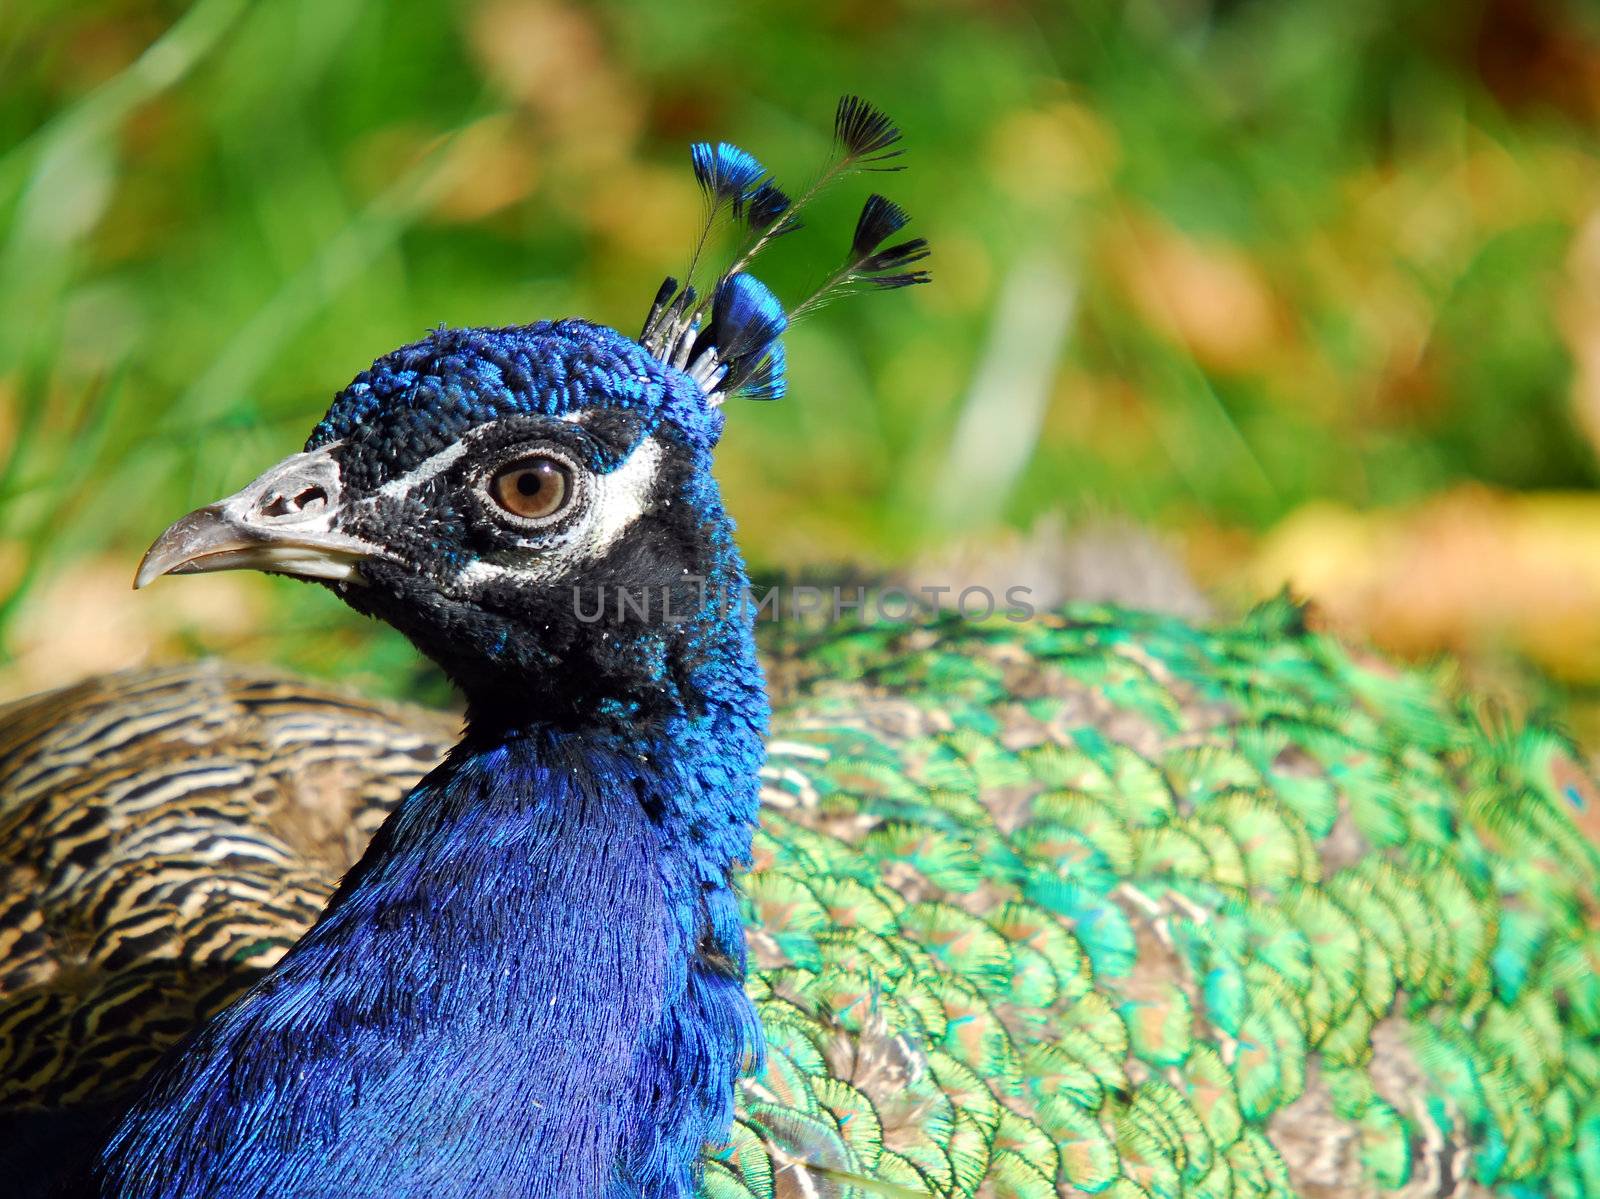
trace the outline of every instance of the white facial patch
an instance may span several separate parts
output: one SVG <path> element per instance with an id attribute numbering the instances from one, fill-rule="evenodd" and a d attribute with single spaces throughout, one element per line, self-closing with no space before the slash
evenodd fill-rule
<path id="1" fill-rule="evenodd" d="M 544 544 L 528 538 L 529 558 L 516 566 L 477 560 L 464 567 L 456 578 L 466 589 L 491 580 L 511 580 L 536 583 L 567 574 L 577 567 L 601 559 L 644 512 L 653 491 L 663 452 L 660 444 L 654 437 L 647 437 L 638 444 L 626 460 L 611 473 L 590 475 L 584 480 L 589 499 L 577 522 L 565 529 L 558 544 Z"/>
<path id="2" fill-rule="evenodd" d="M 382 485 L 377 492 L 378 498 L 392 498 L 402 496 L 413 490 L 426 485 L 429 481 L 448 468 L 467 452 L 468 441 L 458 440 L 426 459 L 410 471 L 394 478 Z"/>
<path id="3" fill-rule="evenodd" d="M 624 463 L 608 474 L 591 476 L 592 499 L 582 530 L 576 539 L 575 547 L 585 560 L 594 560 L 603 555 L 643 513 L 653 490 L 662 457 L 661 444 L 653 437 L 646 437 L 635 448 Z"/>

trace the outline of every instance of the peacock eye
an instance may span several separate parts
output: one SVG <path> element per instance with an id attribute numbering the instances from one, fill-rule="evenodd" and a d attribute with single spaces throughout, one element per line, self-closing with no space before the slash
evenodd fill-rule
<path id="1" fill-rule="evenodd" d="M 489 479 L 489 492 L 495 503 L 511 515 L 528 520 L 542 520 L 556 515 L 567 505 L 573 489 L 569 466 L 557 459 L 545 456 L 536 456 L 517 461 L 503 468 Z"/>

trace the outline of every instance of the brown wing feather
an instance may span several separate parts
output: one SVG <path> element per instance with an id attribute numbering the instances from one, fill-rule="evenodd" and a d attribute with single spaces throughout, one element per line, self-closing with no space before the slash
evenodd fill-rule
<path id="1" fill-rule="evenodd" d="M 198 1020 L 228 1002 L 300 936 L 385 814 L 453 741 L 459 723 L 447 714 L 365 701 L 295 679 L 214 663 L 111 675 L 0 707 L 0 1107 L 104 1100 L 132 1081 Z"/>

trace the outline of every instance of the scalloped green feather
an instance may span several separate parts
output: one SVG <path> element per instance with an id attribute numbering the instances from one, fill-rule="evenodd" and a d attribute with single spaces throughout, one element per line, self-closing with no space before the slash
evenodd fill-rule
<path id="1" fill-rule="evenodd" d="M 1166 733 L 1177 733 L 1183 728 L 1183 710 L 1170 692 L 1142 669 L 1126 664 L 1123 669 L 1114 673 L 1100 688 L 1101 695 L 1113 705 L 1144 717 L 1152 726 Z"/>
<path id="2" fill-rule="evenodd" d="M 830 929 L 818 934 L 816 942 L 821 960 L 827 968 L 866 973 L 893 980 L 911 972 L 911 948 L 898 938 L 897 928 L 883 935 L 858 927 Z"/>
<path id="3" fill-rule="evenodd" d="M 1297 1097 L 1304 1087 L 1306 1044 L 1304 1031 L 1286 996 L 1259 996 L 1243 1024 L 1233 1068 L 1241 1109 L 1248 1120 L 1261 1120 Z"/>
<path id="4" fill-rule="evenodd" d="M 1330 779 L 1344 798 L 1354 826 L 1367 841 L 1377 848 L 1400 846 L 1407 840 L 1408 824 L 1393 773 L 1371 757 L 1329 763 Z"/>
<path id="5" fill-rule="evenodd" d="M 943 1095 L 950 1100 L 957 1116 L 969 1119 L 980 1129 L 986 1141 L 992 1139 L 998 1128 L 1001 1109 L 1000 1102 L 979 1074 L 951 1055 L 931 1049 L 927 1055 L 928 1070 Z"/>
<path id="6" fill-rule="evenodd" d="M 1339 812 L 1339 796 L 1333 784 L 1318 771 L 1315 760 L 1307 761 L 1304 751 L 1291 745 L 1288 732 L 1279 725 L 1240 728 L 1237 734 L 1240 752 L 1255 770 L 1262 782 L 1290 808 L 1305 826 L 1311 837 L 1321 839 L 1332 831 Z"/>
<path id="7" fill-rule="evenodd" d="M 1104 773 L 1091 757 L 1073 743 L 1045 742 L 1025 748 L 1018 755 L 1019 760 L 1031 777 L 1047 788 L 1081 791 L 1085 782 L 1092 777 L 1103 777 Z"/>
<path id="8" fill-rule="evenodd" d="M 1053 1184 L 1060 1167 L 1060 1153 L 1052 1138 L 1034 1122 L 1008 1107 L 1002 1109 L 995 1139 L 996 1152 L 1010 1152 L 1036 1167 L 1039 1173 Z"/>
<path id="9" fill-rule="evenodd" d="M 1560 737 L 1479 725 L 1429 674 L 1391 670 L 1306 631 L 1291 604 L 1277 602 L 1238 625 L 1213 629 L 1097 605 L 1007 628 L 962 624 L 807 633 L 792 669 L 802 680 L 775 730 L 773 818 L 757 842 L 751 947 L 777 1058 L 755 1084 L 786 1110 L 825 1121 L 855 1158 L 870 1156 L 869 1126 L 838 1122 L 859 1096 L 881 1120 L 877 1178 L 945 1195 L 1277 1196 L 1291 1194 L 1302 1140 L 1279 1136 L 1314 1067 L 1324 1093 L 1372 1187 L 1396 1187 L 1440 1154 L 1517 1198 L 1582 1193 L 1600 1179 L 1600 919 L 1600 862 L 1572 788 L 1588 786 Z M 850 1084 L 834 1094 L 794 1074 Z"/>
<path id="10" fill-rule="evenodd" d="M 819 974 L 807 989 L 806 995 L 810 1001 L 810 1010 L 843 1030 L 859 1032 L 876 1007 L 882 982 L 880 977 L 868 973 L 828 967 Z"/>
<path id="11" fill-rule="evenodd" d="M 700 1180 L 699 1191 L 706 1199 L 771 1199 L 771 1191 L 763 1193 L 751 1190 L 731 1169 L 714 1160 L 706 1163 Z"/>
<path id="12" fill-rule="evenodd" d="M 879 891 L 853 878 L 837 875 L 825 875 L 812 879 L 811 892 L 825 911 L 831 928 L 860 928 L 879 935 L 892 935 L 897 929 L 896 909 Z"/>
<path id="13" fill-rule="evenodd" d="M 1360 1153 L 1363 1166 L 1368 1176 L 1385 1189 L 1398 1189 L 1410 1181 L 1412 1166 L 1411 1146 L 1412 1138 L 1410 1125 L 1395 1109 L 1381 1099 L 1373 1099 L 1357 1120 L 1360 1136 Z"/>
<path id="14" fill-rule="evenodd" d="M 1211 797 L 1198 811 L 1199 818 L 1205 824 L 1225 831 L 1239 850 L 1248 886 L 1265 890 L 1276 890 L 1292 882 L 1314 879 L 1317 872 L 1315 853 L 1302 825 L 1284 805 L 1255 793 L 1236 791 Z"/>
<path id="15" fill-rule="evenodd" d="M 1182 1191 L 1181 1169 L 1184 1163 L 1181 1141 L 1158 1117 L 1138 1106 L 1131 1106 L 1116 1113 L 1113 1118 L 1116 1144 L 1123 1175 L 1155 1199 L 1176 1199 Z"/>
<path id="16" fill-rule="evenodd" d="M 1123 819 L 1134 826 L 1151 827 L 1169 820 L 1175 813 L 1174 798 L 1169 784 L 1158 769 L 1130 748 L 1113 743 L 1109 748 L 1110 766 L 1102 794 L 1113 799 Z M 1085 789 L 1094 795 L 1098 790 L 1091 786 Z"/>
<path id="17" fill-rule="evenodd" d="M 833 1119 L 844 1142 L 862 1169 L 869 1172 L 875 1169 L 883 1150 L 882 1127 L 876 1109 L 863 1093 L 848 1083 L 831 1077 L 817 1081 L 815 1092 L 818 1103 Z"/>
<path id="18" fill-rule="evenodd" d="M 1079 1032 L 1067 1040 L 1076 1041 L 1077 1053 L 1072 1043 L 1041 1041 L 1028 1046 L 1022 1058 L 1022 1069 L 1027 1088 L 1038 1099 L 1063 1099 L 1087 1110 L 1097 1110 L 1103 1102 L 1108 1081 L 1103 1065 L 1115 1066 L 1115 1060 L 1085 1034 Z"/>
<path id="19" fill-rule="evenodd" d="M 908 907 L 897 917 L 901 934 L 925 948 L 949 969 L 983 986 L 1009 979 L 1013 966 L 1010 946 L 1003 937 L 978 918 L 952 905 L 935 901 L 925 901 Z"/>
<path id="20" fill-rule="evenodd" d="M 990 927 L 1015 947 L 1023 947 L 1037 952 L 1052 969 L 1063 998 L 1080 998 L 1092 986 L 1092 974 L 1088 958 L 1080 945 L 1059 920 L 1041 908 L 1014 900 L 998 908 L 987 916 Z"/>
<path id="21" fill-rule="evenodd" d="M 1277 1149 L 1259 1128 L 1249 1127 L 1245 1131 L 1240 1143 L 1249 1145 L 1259 1166 L 1269 1195 L 1289 1197 L 1293 1195 L 1293 1186 L 1285 1162 Z"/>
<path id="22" fill-rule="evenodd" d="M 1346 911 L 1322 888 L 1303 885 L 1287 886 L 1280 898 L 1281 909 L 1305 937 L 1311 956 L 1313 971 L 1306 997 L 1309 1039 L 1314 1043 L 1320 1041 L 1330 1027 L 1343 1019 L 1359 999 L 1365 964 L 1360 929 Z"/>
<path id="23" fill-rule="evenodd" d="M 961 727 L 943 735 L 939 740 L 945 751 L 959 757 L 968 766 L 974 791 L 1004 788 L 1027 782 L 1031 776 L 1027 766 L 1019 760 L 1016 754 L 1004 748 L 997 739 L 970 727 Z"/>
<path id="24" fill-rule="evenodd" d="M 1226 1152 L 1225 1159 L 1228 1163 L 1235 1194 L 1243 1199 L 1263 1199 L 1272 1194 L 1272 1185 L 1266 1169 L 1256 1154 L 1253 1141 L 1242 1136 Z"/>
<path id="25" fill-rule="evenodd" d="M 886 1149 L 880 1156 L 874 1172 L 875 1179 L 887 1184 L 930 1194 L 935 1192 L 926 1174 L 904 1156 Z"/>
<path id="26" fill-rule="evenodd" d="M 774 1191 L 771 1157 L 757 1132 L 747 1121 L 736 1121 L 731 1131 L 725 1167 L 735 1173 L 738 1184 L 755 1199 L 772 1199 Z"/>
<path id="27" fill-rule="evenodd" d="M 1156 828 L 1135 830 L 1132 843 L 1133 857 L 1130 873 L 1141 878 L 1176 877 L 1223 882 L 1229 885 L 1243 885 L 1245 881 L 1241 857 L 1228 837 L 1218 837 L 1216 828 L 1181 820 Z M 1238 864 L 1234 870 L 1220 869 L 1211 851 L 1226 846 L 1229 859 Z"/>
<path id="28" fill-rule="evenodd" d="M 757 1099 L 748 1099 L 745 1105 L 746 1116 L 771 1157 L 775 1190 L 780 1196 L 783 1192 L 782 1175 L 797 1166 L 856 1172 L 860 1168 L 827 1112 L 802 1110 Z"/>
<path id="29" fill-rule="evenodd" d="M 1023 889 L 1027 899 L 1062 918 L 1088 956 L 1094 973 L 1115 976 L 1125 975 L 1130 971 L 1137 957 L 1137 947 L 1132 925 L 1122 910 L 1102 894 L 1075 882 L 1057 878 L 1028 878 Z"/>
<path id="30" fill-rule="evenodd" d="M 1031 802 L 1032 819 L 1012 835 L 1011 843 L 1027 856 L 1049 862 L 1048 850 L 1041 848 L 1043 839 L 1035 835 L 1034 829 L 1050 829 L 1058 836 L 1063 832 L 1078 833 L 1085 845 L 1102 857 L 1106 868 L 1118 873 L 1127 873 L 1132 867 L 1134 831 L 1125 824 L 1109 802 L 1083 792 L 1064 788 L 1057 788 L 1035 796 Z"/>
<path id="31" fill-rule="evenodd" d="M 1192 807 L 1199 807 L 1219 795 L 1238 789 L 1254 790 L 1261 785 L 1261 772 L 1238 748 L 1213 742 L 1184 748 L 1170 754 L 1162 761 L 1162 767 L 1180 799 Z"/>
<path id="32" fill-rule="evenodd" d="M 1121 1174 L 1120 1160 L 1115 1143 L 1093 1115 L 1067 1100 L 1057 1098 L 1043 1100 L 1036 1109 L 1040 1123 L 1059 1148 L 1061 1180 L 1068 1186 L 1091 1193 L 1099 1193 L 1111 1185 Z"/>
<path id="33" fill-rule="evenodd" d="M 993 1129 L 984 1127 L 969 1110 L 961 1109 L 958 1113 L 949 1141 L 948 1154 L 952 1170 L 954 1188 L 961 1194 L 970 1196 L 974 1194 L 988 1172 L 991 1155 Z"/>
<path id="34" fill-rule="evenodd" d="M 1148 997 L 1125 1001 L 1118 1010 L 1128 1031 L 1130 1047 L 1135 1056 L 1155 1067 L 1178 1066 L 1188 1057 L 1193 1044 L 1194 1028 L 1194 1012 L 1187 994 L 1175 984 L 1167 984 Z"/>
<path id="35" fill-rule="evenodd" d="M 771 940 L 791 962 L 797 965 L 815 966 L 819 961 L 816 939 L 818 933 L 829 927 L 827 914 L 806 883 L 794 875 L 767 871 L 748 875 L 742 894 L 746 920 L 757 935 Z"/>
<path id="36" fill-rule="evenodd" d="M 986 1182 L 996 1199 L 1058 1199 L 1053 1177 L 1053 1170 L 1047 1173 L 1034 1162 L 1016 1151 L 1002 1148 L 996 1151 L 991 1161 Z"/>
<path id="37" fill-rule="evenodd" d="M 768 1041 L 768 1048 L 762 1068 L 747 1085 L 777 1104 L 803 1111 L 815 1109 L 816 1101 L 812 1089 L 812 1080 L 825 1072 L 819 1056 L 813 1052 L 796 1055 L 778 1046 L 779 1038 L 787 1039 L 793 1049 L 801 1043 L 792 1035 L 783 1038 L 782 1026 L 768 1021 L 765 1017 L 770 1008 L 763 1008 L 762 1013 Z"/>
<path id="38" fill-rule="evenodd" d="M 1243 1127 L 1243 1118 L 1232 1071 L 1215 1048 L 1209 1045 L 1197 1044 L 1192 1051 L 1181 1076 L 1188 1101 L 1200 1120 L 1213 1146 L 1224 1151 L 1238 1139 Z"/>
<path id="39" fill-rule="evenodd" d="M 941 978 L 929 984 L 937 994 L 946 1013 L 945 1032 L 938 1042 L 950 1056 L 983 1077 L 991 1079 L 996 1089 L 1009 1094 L 1021 1085 L 1021 1063 L 1015 1047 L 1003 1022 L 975 987 L 950 978 Z"/>
<path id="40" fill-rule="evenodd" d="M 1012 943 L 1011 947 L 1012 971 L 1004 983 L 1002 1001 L 1017 1010 L 1019 1019 L 1026 1019 L 1032 1024 L 1039 1024 L 1043 1018 L 1042 1014 L 1055 1006 L 1062 997 L 1062 990 L 1057 973 L 1045 955 L 1028 945 Z"/>
<path id="41" fill-rule="evenodd" d="M 970 892 L 980 884 L 983 874 L 980 861 L 969 845 L 963 845 L 947 834 L 935 829 L 896 822 L 882 825 L 862 839 L 858 850 L 865 858 L 882 866 L 892 862 L 902 863 L 918 871 L 936 887 L 959 893 Z"/>
<path id="42" fill-rule="evenodd" d="M 1358 1002 L 1351 1007 L 1339 1021 L 1328 1028 L 1317 1042 L 1316 1049 L 1326 1065 L 1337 1067 L 1356 1067 L 1370 1064 L 1373 1060 L 1372 1039 L 1379 1016 L 1363 1002 Z"/>
<path id="43" fill-rule="evenodd" d="M 1497 935 L 1497 914 L 1450 863 L 1430 853 L 1419 862 L 1417 881 L 1443 922 L 1448 940 L 1449 956 L 1438 963 L 1440 969 L 1449 973 L 1448 985 L 1480 989 L 1486 987 L 1488 958 Z"/>
<path id="44" fill-rule="evenodd" d="M 1169 1136 L 1177 1136 L 1178 1144 L 1175 1161 L 1185 1181 L 1192 1182 L 1208 1173 L 1215 1155 L 1215 1148 L 1197 1111 L 1179 1090 L 1160 1078 L 1150 1078 L 1141 1083 L 1135 1093 L 1132 1107 L 1147 1110 L 1159 1116 Z"/>
<path id="45" fill-rule="evenodd" d="M 1227 1158 L 1220 1153 L 1213 1157 L 1210 1168 L 1206 1174 L 1189 1185 L 1186 1193 L 1193 1199 L 1233 1199 L 1236 1191 L 1232 1169 Z"/>

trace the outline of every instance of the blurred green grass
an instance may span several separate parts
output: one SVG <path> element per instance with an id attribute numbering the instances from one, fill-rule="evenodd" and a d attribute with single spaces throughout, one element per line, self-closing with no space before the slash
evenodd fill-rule
<path id="1" fill-rule="evenodd" d="M 10 0 L 0 11 L 0 637 L 14 690 L 145 657 L 217 650 L 405 690 L 416 678 L 408 651 L 318 590 L 276 580 L 206 578 L 132 600 L 120 591 L 141 548 L 173 517 L 236 486 L 300 442 L 335 390 L 374 357 L 438 324 L 499 324 L 577 313 L 633 330 L 661 275 L 681 267 L 697 208 L 684 143 L 708 135 L 740 141 L 793 184 L 822 156 L 836 95 L 858 90 L 905 126 L 909 169 L 833 195 L 762 269 L 781 294 L 796 296 L 829 265 L 868 184 L 904 203 L 935 247 L 933 286 L 825 310 L 793 333 L 791 397 L 736 413 L 719 464 L 750 557 L 768 570 L 842 559 L 891 565 L 1051 514 L 1120 513 L 1173 536 L 1202 581 L 1245 599 L 1259 579 L 1261 538 L 1311 504 L 1400 509 L 1471 483 L 1517 492 L 1594 492 L 1600 397 L 1582 367 L 1600 328 L 1582 249 L 1600 197 L 1600 20 L 1573 0 L 1300 0 L 736 4 L 245 0 Z"/>

